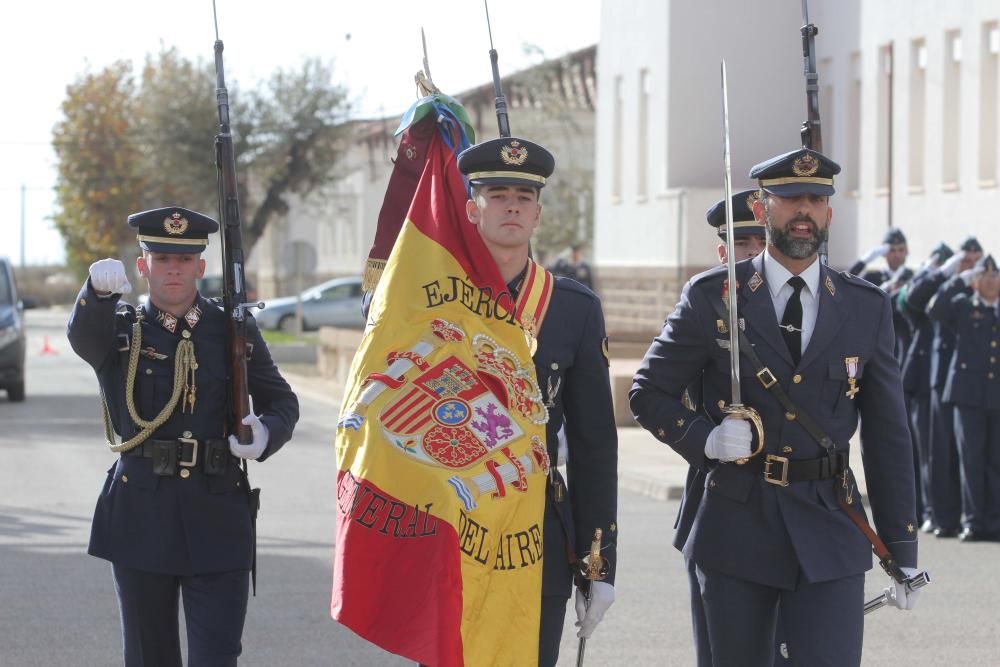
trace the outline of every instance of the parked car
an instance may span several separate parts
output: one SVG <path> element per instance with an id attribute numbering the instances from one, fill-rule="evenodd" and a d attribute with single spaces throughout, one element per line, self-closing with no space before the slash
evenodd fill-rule
<path id="1" fill-rule="evenodd" d="M 302 330 L 315 330 L 322 326 L 331 326 L 349 328 L 364 328 L 365 320 L 361 308 L 363 294 L 361 277 L 351 277 L 331 280 L 308 289 L 301 293 Z M 253 314 L 261 328 L 294 331 L 297 297 L 291 296 L 267 300 L 264 309 Z"/>
<path id="2" fill-rule="evenodd" d="M 20 299 L 18 295 L 12 267 L 7 259 L 0 257 L 0 389 L 6 390 L 8 399 L 13 402 L 23 401 L 25 397 L 25 336 L 22 315 L 24 309 L 34 307 L 34 301 L 28 298 Z"/>

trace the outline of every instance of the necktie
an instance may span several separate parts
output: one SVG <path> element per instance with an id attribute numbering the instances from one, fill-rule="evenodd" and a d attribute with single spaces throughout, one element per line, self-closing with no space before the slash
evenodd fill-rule
<path id="1" fill-rule="evenodd" d="M 784 338 L 796 367 L 801 359 L 801 339 L 803 314 L 800 293 L 805 284 L 804 280 L 798 276 L 793 276 L 786 283 L 793 288 L 793 293 L 786 305 L 780 327 Z"/>

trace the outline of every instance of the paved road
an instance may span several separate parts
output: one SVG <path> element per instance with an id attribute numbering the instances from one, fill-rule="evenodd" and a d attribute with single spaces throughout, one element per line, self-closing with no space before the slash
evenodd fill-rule
<path id="1" fill-rule="evenodd" d="M 85 555 L 91 511 L 106 471 L 115 458 L 104 449 L 93 373 L 70 351 L 62 330 L 65 313 L 29 311 L 28 401 L 19 405 L 0 400 L 0 617 L 0 666 L 37 667 L 117 664 L 120 660 L 118 613 L 107 563 Z M 270 462 L 252 466 L 251 476 L 264 489 L 260 522 L 260 565 L 258 597 L 250 602 L 241 664 L 250 666 L 411 665 L 366 643 L 330 620 L 327 612 L 331 580 L 334 462 L 331 435 L 337 407 L 316 384 L 296 376 L 294 384 L 302 386 L 302 416 L 294 441 Z M 953 540 L 922 539 L 922 563 L 935 577 L 913 613 L 883 610 L 867 619 L 865 665 L 999 664 L 1000 621 L 995 600 L 1000 592 L 1000 544 L 959 545 Z M 651 497 L 623 490 L 620 506 L 621 541 L 617 601 L 588 647 L 588 665 L 693 665 L 687 610 L 688 594 L 681 558 L 668 544 L 677 503 L 652 488 Z M 567 627 L 561 664 L 575 664 L 575 640 Z M 885 585 L 885 577 L 876 571 L 868 579 L 872 595 Z M 669 459 L 662 465 L 666 475 L 684 469 Z M 57 354 L 40 354 L 46 336 Z M 636 456 L 623 448 L 623 469 L 630 469 L 625 458 Z M 640 442 L 634 432 L 626 435 L 630 442 Z"/>

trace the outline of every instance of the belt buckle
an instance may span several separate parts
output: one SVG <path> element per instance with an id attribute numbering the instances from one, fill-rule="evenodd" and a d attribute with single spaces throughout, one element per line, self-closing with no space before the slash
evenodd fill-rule
<path id="1" fill-rule="evenodd" d="M 757 378 L 761 382 L 765 389 L 770 389 L 770 387 L 777 383 L 777 380 L 769 368 L 765 367 L 755 374 Z"/>
<path id="2" fill-rule="evenodd" d="M 767 454 L 765 458 L 763 475 L 766 482 L 783 487 L 789 486 L 788 476 L 789 458 L 772 454 Z M 780 476 L 774 476 L 771 472 L 771 466 L 777 462 L 782 465 Z"/>
<path id="3" fill-rule="evenodd" d="M 192 445 L 192 457 L 190 462 L 184 461 L 183 458 L 183 449 L 178 457 L 178 463 L 180 466 L 189 468 L 193 467 L 197 464 L 198 456 L 198 449 L 199 443 L 197 439 L 189 438 L 177 438 L 177 442 L 182 444 L 189 443 Z"/>

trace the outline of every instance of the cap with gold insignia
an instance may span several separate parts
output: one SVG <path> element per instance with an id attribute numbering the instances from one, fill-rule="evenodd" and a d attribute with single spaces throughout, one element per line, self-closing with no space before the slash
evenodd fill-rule
<path id="1" fill-rule="evenodd" d="M 524 185 L 542 188 L 554 169 L 555 162 L 551 153 L 543 147 L 530 141 L 514 137 L 503 137 L 482 142 L 466 149 L 458 156 L 457 166 L 473 185 Z"/>
<path id="2" fill-rule="evenodd" d="M 967 252 L 983 252 L 983 248 L 975 236 L 968 236 L 962 243 L 960 246 L 960 250 Z"/>
<path id="3" fill-rule="evenodd" d="M 128 224 L 137 230 L 137 237 L 140 247 L 151 252 L 178 253 L 201 253 L 208 244 L 208 234 L 218 231 L 219 225 L 213 218 L 198 212 L 180 207 L 173 206 L 149 210 L 132 214 L 128 218 Z"/>
<path id="4" fill-rule="evenodd" d="M 975 267 L 980 273 L 998 273 L 998 269 L 996 261 L 991 255 L 987 254 L 978 260 Z"/>
<path id="5" fill-rule="evenodd" d="M 758 180 L 761 189 L 778 196 L 794 197 L 806 194 L 829 196 L 835 193 L 833 176 L 840 172 L 841 167 L 823 154 L 806 148 L 801 148 L 770 159 L 754 166 L 749 173 L 750 177 Z"/>
<path id="6" fill-rule="evenodd" d="M 732 195 L 732 207 L 734 238 L 741 238 L 754 235 L 765 237 L 765 227 L 756 221 L 751 207 L 753 202 L 758 198 L 760 192 L 756 189 L 742 191 Z M 709 225 L 717 228 L 718 234 L 722 239 L 726 239 L 726 217 L 725 200 L 720 200 L 707 211 L 706 216 Z"/>
<path id="7" fill-rule="evenodd" d="M 901 230 L 893 227 L 887 230 L 883 237 L 882 242 L 883 244 L 896 245 L 907 245 L 907 239 Z"/>

